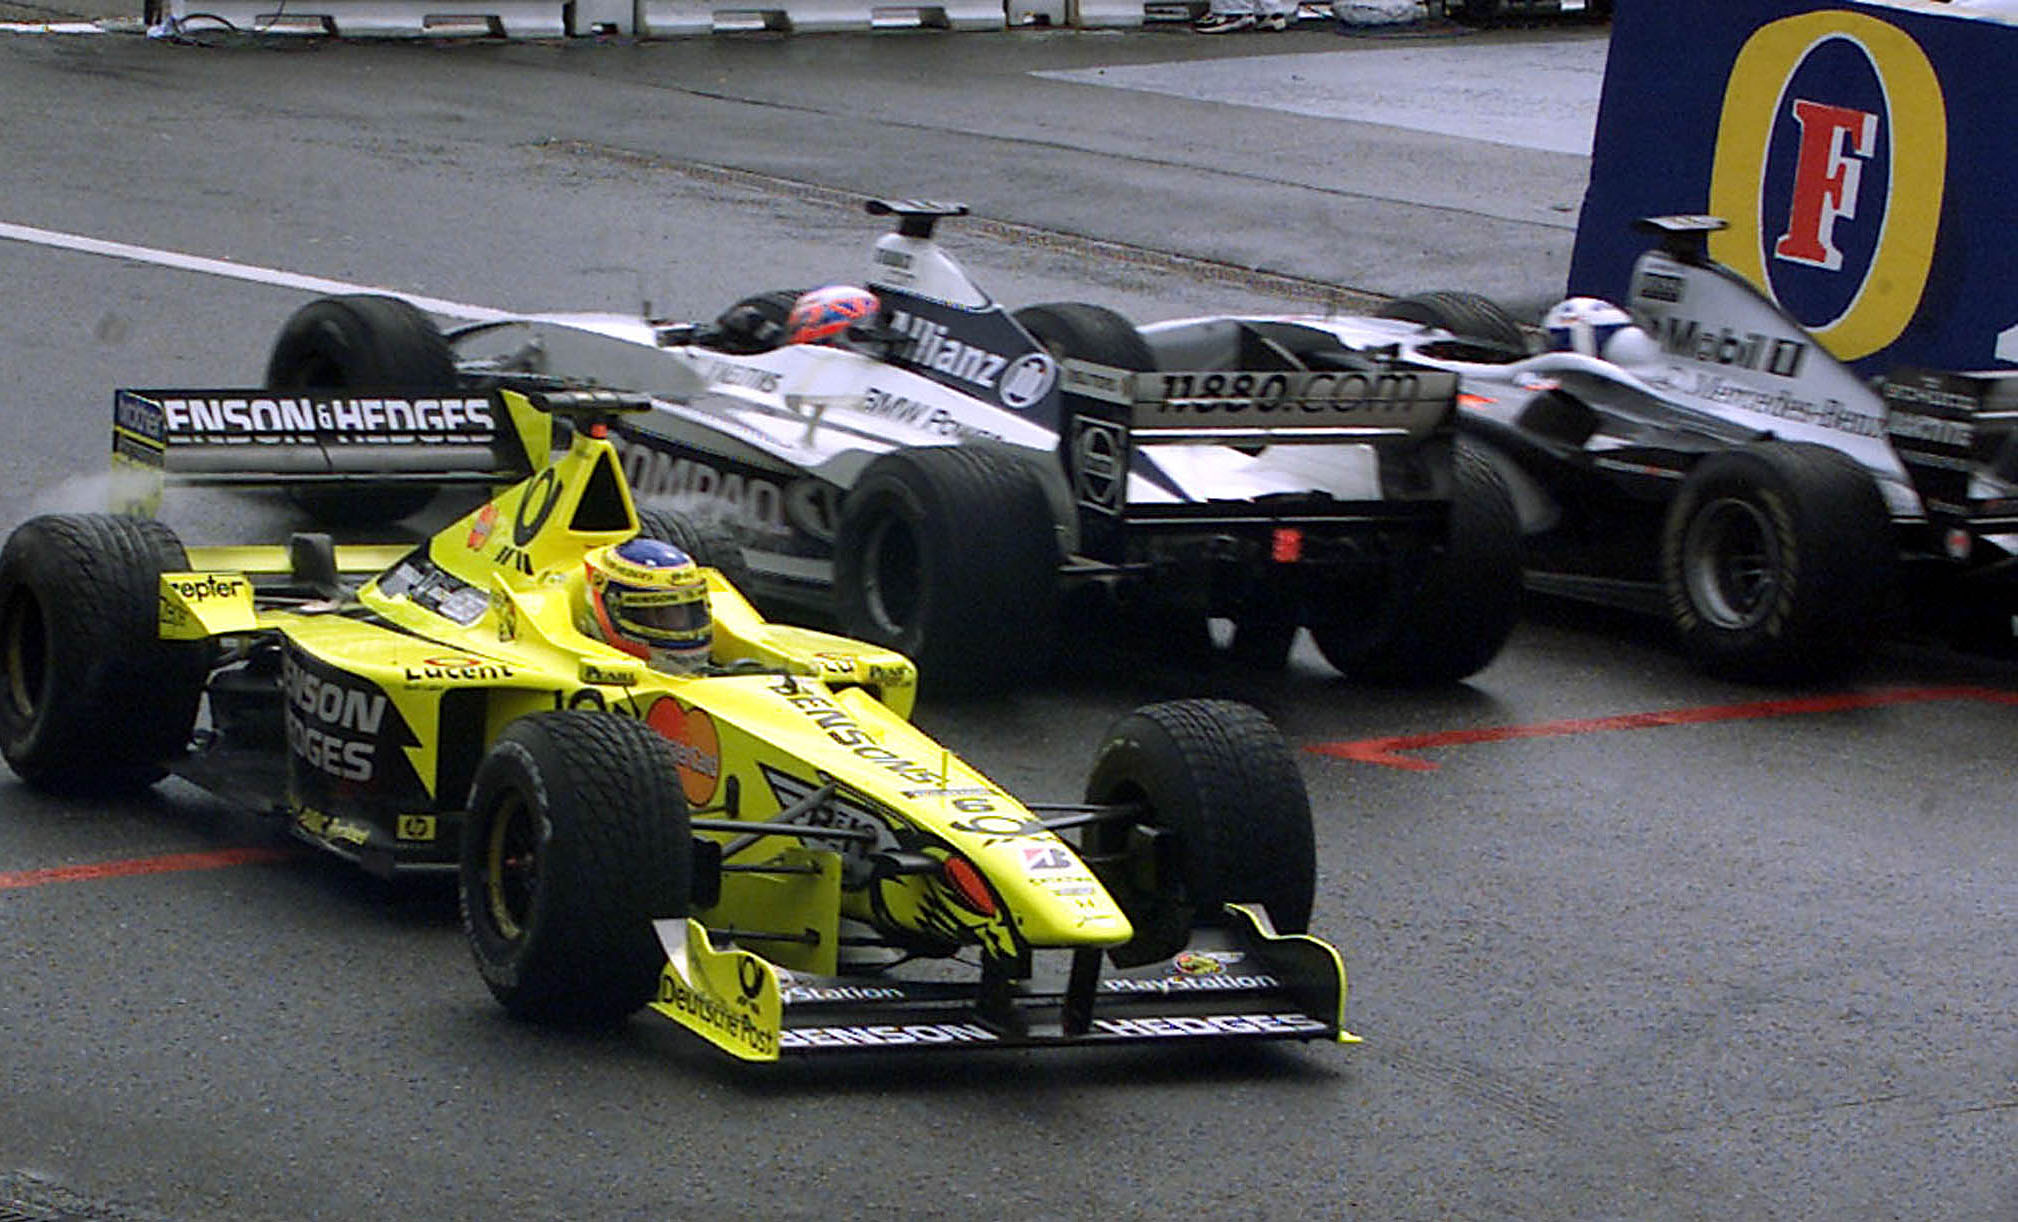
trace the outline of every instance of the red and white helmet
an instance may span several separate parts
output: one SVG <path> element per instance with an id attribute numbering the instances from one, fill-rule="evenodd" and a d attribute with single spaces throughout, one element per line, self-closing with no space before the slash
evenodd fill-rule
<path id="1" fill-rule="evenodd" d="M 831 343 L 845 337 L 850 327 L 874 321 L 880 310 L 880 302 L 872 292 L 853 285 L 830 285 L 803 293 L 794 302 L 786 321 L 787 344 Z"/>

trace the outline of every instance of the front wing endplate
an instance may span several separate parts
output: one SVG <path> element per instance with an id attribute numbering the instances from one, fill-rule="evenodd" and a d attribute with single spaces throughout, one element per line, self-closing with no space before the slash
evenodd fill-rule
<path id="1" fill-rule="evenodd" d="M 781 1043 L 781 998 L 777 968 L 760 956 L 739 948 L 715 949 L 701 923 L 690 918 L 659 920 L 654 925 L 669 959 L 662 971 L 657 996 L 650 1007 L 732 1055 L 748 1061 L 776 1061 Z"/>

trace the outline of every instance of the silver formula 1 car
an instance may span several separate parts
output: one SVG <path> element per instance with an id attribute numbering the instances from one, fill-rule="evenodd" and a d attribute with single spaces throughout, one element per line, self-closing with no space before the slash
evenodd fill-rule
<path id="1" fill-rule="evenodd" d="M 753 292 L 710 323 L 682 323 L 636 315 L 553 314 L 479 323 L 442 335 L 414 308 L 385 297 L 324 298 L 303 308 L 282 328 L 266 379 L 273 389 L 592 384 L 652 395 L 658 410 L 623 422 L 618 441 L 639 499 L 717 520 L 741 551 L 738 581 L 761 605 L 812 608 L 850 634 L 910 654 L 933 689 L 1002 689 L 1027 680 L 1046 663 L 1063 613 L 1090 609 L 1172 640 L 1206 641 L 1211 618 L 1232 621 L 1234 653 L 1252 664 L 1280 666 L 1305 626 L 1325 658 L 1352 677 L 1381 684 L 1461 680 L 1492 661 L 1517 619 L 1520 584 L 1515 508 L 1497 473 L 1457 444 L 1455 374 L 1390 352 L 1356 350 L 1315 329 L 1207 324 L 1179 331 L 1138 328 L 1110 310 L 1077 302 L 1008 309 L 979 288 L 933 235 L 963 205 L 870 201 L 895 227 L 875 240 L 867 282 L 882 310 L 841 344 L 782 343 L 792 291 Z M 432 496 L 434 475 L 482 480 L 522 459 L 493 446 L 354 446 L 300 479 L 309 504 L 328 515 L 407 513 Z M 181 431 L 169 466 L 212 471 L 260 457 L 219 430 Z"/>
<path id="2" fill-rule="evenodd" d="M 1460 430 L 1506 479 L 1520 508 L 1531 586 L 1664 615 L 1692 658 L 1711 670 L 1752 678 L 1820 677 L 1855 659 L 1887 620 L 1907 611 L 1968 646 L 2009 646 L 2018 596 L 2018 371 L 1969 373 L 1900 369 L 1874 382 L 1863 380 L 1747 281 L 1708 258 L 1704 238 L 1724 225 L 1715 217 L 1665 216 L 1641 224 L 1660 241 L 1635 264 L 1627 324 L 1598 344 L 1536 352 L 1529 331 L 1491 301 L 1471 293 L 1439 292 L 1393 301 L 1376 316 L 1231 319 L 1273 335 L 1303 330 L 1359 352 L 1388 352 L 1462 377 Z M 1151 344 L 1228 325 L 1227 318 L 1174 321 L 1144 328 Z"/>

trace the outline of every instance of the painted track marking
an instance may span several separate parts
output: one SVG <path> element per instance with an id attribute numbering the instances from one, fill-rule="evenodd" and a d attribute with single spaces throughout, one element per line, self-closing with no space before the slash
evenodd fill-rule
<path id="1" fill-rule="evenodd" d="M 243 847 L 239 848 L 176 854 L 89 864 L 8 872 L 0 871 L 0 890 L 34 887 L 56 883 L 90 881 L 111 878 L 270 863 L 295 857 L 294 850 L 268 847 Z"/>
<path id="2" fill-rule="evenodd" d="M 1832 712 L 1936 701 L 1972 700 L 2018 706 L 2018 692 L 1968 686 L 1891 689 L 1661 711 L 1596 718 L 1571 719 L 1520 726 L 1507 726 L 1312 744 L 1307 751 L 1377 765 L 1417 771 L 1435 771 L 1439 764 L 1400 753 L 1446 747 L 1513 740 Z"/>
<path id="3" fill-rule="evenodd" d="M 372 293 L 402 297 L 422 309 L 451 318 L 473 321 L 498 321 L 516 316 L 487 307 L 412 294 L 379 286 L 364 285 L 119 242 L 0 221 L 0 239 L 139 262 L 215 276 L 324 294 Z"/>

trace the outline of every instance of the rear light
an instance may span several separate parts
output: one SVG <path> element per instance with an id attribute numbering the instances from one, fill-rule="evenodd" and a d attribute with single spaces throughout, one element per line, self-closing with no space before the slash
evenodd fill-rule
<path id="1" fill-rule="evenodd" d="M 1302 559 L 1304 538 L 1301 529 L 1292 527 L 1282 527 L 1274 529 L 1271 545 L 1271 561 L 1280 564 L 1296 564 Z"/>
<path id="2" fill-rule="evenodd" d="M 996 901 L 980 871 L 963 857 L 955 855 L 947 857 L 941 868 L 942 880 L 957 901 L 970 910 L 984 917 L 994 917 L 997 911 Z"/>

